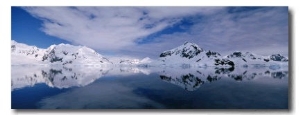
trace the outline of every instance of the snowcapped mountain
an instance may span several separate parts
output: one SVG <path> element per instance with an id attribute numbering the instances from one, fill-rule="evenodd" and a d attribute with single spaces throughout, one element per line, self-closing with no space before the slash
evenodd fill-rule
<path id="1" fill-rule="evenodd" d="M 235 62 L 236 65 L 249 65 L 258 64 L 262 64 L 270 66 L 271 65 L 278 64 L 282 65 L 283 64 L 287 64 L 288 60 L 287 58 L 279 54 L 274 54 L 270 56 L 262 56 L 248 52 L 242 53 L 244 52 L 236 51 L 224 57 Z"/>
<path id="2" fill-rule="evenodd" d="M 218 52 L 214 52 L 209 50 L 208 51 L 201 48 L 196 44 L 194 43 L 185 42 L 184 44 L 173 49 L 164 52 L 159 55 L 160 59 L 163 65 L 183 65 L 200 67 L 213 66 L 229 67 L 240 66 L 245 66 L 258 64 L 262 64 L 265 66 L 283 65 L 287 66 L 288 58 L 285 57 L 279 54 L 275 54 L 270 56 L 261 56 L 247 52 L 245 53 L 237 51 L 233 53 L 223 57 Z"/>
<path id="3" fill-rule="evenodd" d="M 189 66 L 230 66 L 228 67 L 234 66 L 234 63 L 231 61 L 227 59 L 223 59 L 219 53 L 218 52 L 214 52 L 209 50 L 207 51 L 201 48 L 196 44 L 187 42 L 184 43 L 184 44 L 180 46 L 170 50 L 164 52 L 160 54 L 160 60 L 166 65 L 176 65 L 189 64 Z"/>
<path id="4" fill-rule="evenodd" d="M 21 43 L 15 42 L 17 41 L 12 40 L 11 43 L 11 61 L 13 65 L 24 64 L 28 63 L 33 64 L 41 63 L 42 58 L 44 55 L 45 49 L 38 48 L 35 46 L 31 46 Z"/>
<path id="5" fill-rule="evenodd" d="M 66 66 L 70 65 L 71 66 L 75 64 L 76 65 L 95 65 L 110 66 L 114 64 L 115 65 L 130 66 L 144 66 L 149 64 L 154 60 L 152 60 L 148 57 L 145 58 L 140 60 L 141 59 L 127 58 L 119 58 L 119 57 L 112 61 L 98 53 L 92 49 L 85 46 L 76 46 L 68 44 L 64 44 L 52 45 L 46 49 L 37 48 L 36 46 L 31 46 L 21 43 L 15 42 L 17 41 L 12 40 L 11 43 L 11 59 L 12 65 L 38 65 L 42 64 L 45 65 L 49 64 L 54 65 L 61 65 Z"/>
<path id="6" fill-rule="evenodd" d="M 75 46 L 67 44 L 61 44 L 57 45 L 52 45 L 48 48 L 46 49 L 45 54 L 42 59 L 42 61 L 47 62 L 54 63 L 58 63 L 63 65 L 70 64 L 113 64 L 108 59 L 99 54 L 95 51 L 87 47 L 83 46 Z"/>
<path id="7" fill-rule="evenodd" d="M 39 64 L 48 65 L 48 64 L 55 65 L 71 66 L 76 65 L 94 65 L 109 66 L 113 65 L 124 66 L 146 66 L 144 67 L 153 66 L 170 66 L 193 67 L 204 67 L 213 66 L 231 68 L 229 67 L 242 66 L 255 65 L 259 64 L 265 66 L 271 66 L 276 69 L 279 66 L 287 66 L 288 58 L 285 57 L 279 54 L 275 54 L 268 56 L 261 56 L 247 52 L 245 53 L 236 51 L 231 54 L 222 57 L 220 53 L 200 48 L 197 44 L 193 43 L 186 42 L 180 46 L 164 52 L 159 55 L 159 60 L 153 60 L 147 57 L 143 59 L 127 58 L 115 58 L 110 60 L 106 58 L 92 49 L 84 46 L 77 46 L 66 44 L 52 45 L 46 49 L 37 48 L 36 46 L 31 46 L 17 42 L 12 40 L 11 47 L 11 59 L 12 65 L 19 65 L 26 64 L 41 65 Z"/>
<path id="8" fill-rule="evenodd" d="M 124 65 L 147 65 L 151 63 L 153 61 L 148 57 L 142 59 L 141 60 L 139 59 L 118 59 L 121 60 L 117 63 L 115 64 Z"/>
<path id="9" fill-rule="evenodd" d="M 288 58 L 285 57 L 279 54 L 274 54 L 270 56 L 269 59 L 274 61 L 287 62 L 288 62 Z"/>
<path id="10" fill-rule="evenodd" d="M 38 48 L 35 46 L 31 46 L 21 43 L 16 43 L 18 42 L 12 40 L 11 48 L 12 64 L 12 65 L 27 64 L 60 64 L 64 65 L 77 64 L 104 64 L 109 65 L 113 63 L 109 61 L 109 60 L 98 53 L 92 49 L 89 48 L 84 46 L 75 46 L 67 44 L 51 45 L 49 48 L 45 49 Z"/>
<path id="11" fill-rule="evenodd" d="M 131 59 L 133 60 L 127 59 L 121 59 L 119 63 L 122 64 L 139 64 L 139 60 L 137 59 Z"/>

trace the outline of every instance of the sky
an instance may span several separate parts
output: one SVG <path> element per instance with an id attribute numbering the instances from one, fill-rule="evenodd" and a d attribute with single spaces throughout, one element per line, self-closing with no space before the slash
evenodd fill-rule
<path id="1" fill-rule="evenodd" d="M 224 56 L 235 51 L 247 51 L 261 55 L 268 55 L 280 53 L 288 57 L 289 37 L 289 20 L 288 7 L 192 7 L 190 6 L 182 7 L 108 7 L 83 7 L 11 7 L 12 33 L 12 40 L 30 45 L 34 45 L 41 48 L 46 48 L 53 44 L 66 43 L 76 45 L 83 45 L 91 48 L 103 55 L 108 57 L 125 56 L 139 58 L 149 57 L 153 59 L 157 58 L 163 51 L 171 49 L 183 44 L 185 41 L 195 43 L 204 49 L 218 52 Z"/>

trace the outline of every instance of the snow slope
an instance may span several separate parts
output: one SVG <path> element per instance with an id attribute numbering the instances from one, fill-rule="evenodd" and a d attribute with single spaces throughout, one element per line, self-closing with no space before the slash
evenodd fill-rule
<path id="1" fill-rule="evenodd" d="M 43 64 L 42 60 L 41 62 L 43 56 L 44 56 L 45 49 L 38 48 L 35 46 L 31 46 L 21 43 L 17 43 L 16 41 L 12 40 L 11 43 L 11 61 L 12 65 L 30 64 Z"/>
<path id="2" fill-rule="evenodd" d="M 234 65 L 245 66 L 261 64 L 259 65 L 264 66 L 273 66 L 277 65 L 284 66 L 288 66 L 288 59 L 285 57 L 279 54 L 275 54 L 268 56 L 262 56 L 248 52 L 244 52 L 236 51 L 224 57 L 226 58 L 233 61 L 236 64 Z"/>
<path id="3" fill-rule="evenodd" d="M 45 49 L 38 48 L 35 46 L 31 46 L 21 43 L 16 43 L 18 42 L 12 40 L 11 49 L 11 59 L 12 65 L 29 65 L 50 64 L 63 65 L 86 64 L 84 65 L 91 64 L 95 65 L 99 64 L 104 65 L 109 65 L 113 64 L 109 60 L 98 53 L 92 49 L 89 48 L 84 46 L 75 46 L 67 44 L 51 45 L 49 48 Z"/>
<path id="4" fill-rule="evenodd" d="M 95 51 L 87 47 L 83 46 L 75 46 L 67 44 L 60 44 L 58 45 L 52 45 L 48 48 L 46 49 L 45 54 L 42 59 L 42 61 L 55 64 L 63 64 L 61 65 L 76 64 L 113 64 L 109 60 L 101 55 Z"/>
<path id="5" fill-rule="evenodd" d="M 160 60 L 166 65 L 175 65 L 179 66 L 183 65 L 192 66 L 200 67 L 207 66 L 223 66 L 227 67 L 234 66 L 232 61 L 225 59 L 224 60 L 218 52 L 214 52 L 209 50 L 207 51 L 199 47 L 197 44 L 193 43 L 185 42 L 184 44 L 180 46 L 170 50 L 164 52 L 160 54 Z"/>
<path id="6" fill-rule="evenodd" d="M 262 56 L 258 55 L 248 52 L 245 53 L 237 51 L 230 54 L 222 57 L 219 52 L 215 52 L 208 50 L 208 51 L 201 48 L 196 44 L 194 43 L 185 42 L 183 45 L 177 47 L 170 50 L 164 51 L 164 52 L 160 54 L 160 59 L 161 65 L 172 66 L 178 66 L 199 67 L 205 67 L 209 66 L 220 67 L 237 67 L 244 66 L 242 67 L 251 66 L 273 66 L 271 67 L 277 68 L 283 66 L 288 66 L 288 58 L 285 57 L 279 54 L 274 54 L 270 56 Z"/>
<path id="7" fill-rule="evenodd" d="M 100 65 L 101 67 L 110 66 L 130 66 L 140 66 L 145 67 L 154 66 L 158 67 L 163 66 L 172 67 L 176 66 L 185 67 L 211 67 L 209 66 L 218 67 L 223 67 L 227 68 L 234 67 L 261 66 L 269 66 L 275 69 L 284 66 L 288 66 L 288 58 L 285 57 L 279 54 L 275 54 L 268 56 L 262 56 L 258 55 L 248 52 L 245 53 L 237 51 L 225 56 L 221 56 L 220 53 L 208 50 L 205 50 L 194 43 L 185 42 L 184 44 L 170 50 L 165 51 L 161 53 L 158 60 L 153 60 L 147 57 L 143 59 L 127 58 L 113 57 L 113 59 L 111 60 L 103 56 L 92 49 L 84 46 L 76 46 L 68 44 L 51 45 L 49 48 L 45 49 L 38 48 L 35 46 L 31 46 L 17 42 L 12 40 L 11 51 L 11 59 L 12 65 L 42 65 L 61 65 L 65 66 L 84 65 Z"/>
<path id="8" fill-rule="evenodd" d="M 68 44 L 64 44 L 52 45 L 46 49 L 37 48 L 36 46 L 31 46 L 11 40 L 11 59 L 12 65 L 42 65 L 40 64 L 47 65 L 61 65 L 65 66 L 84 65 L 101 65 L 102 67 L 109 66 L 142 66 L 149 65 L 152 61 L 149 57 L 143 58 L 145 59 L 125 58 L 118 58 L 112 61 L 98 53 L 94 50 L 85 46 L 76 46 Z"/>

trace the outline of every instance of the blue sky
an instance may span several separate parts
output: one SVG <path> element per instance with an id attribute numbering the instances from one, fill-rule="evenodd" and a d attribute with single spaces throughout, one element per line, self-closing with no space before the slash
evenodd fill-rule
<path id="1" fill-rule="evenodd" d="M 12 39 L 18 42 L 45 48 L 53 44 L 66 43 L 77 45 L 84 45 L 94 49 L 103 55 L 114 56 L 127 56 L 141 58 L 146 57 L 157 58 L 160 53 L 164 51 L 178 46 L 182 44 L 186 41 L 193 42 L 205 49 L 219 52 L 224 55 L 234 51 L 248 51 L 262 55 L 268 55 L 276 53 L 280 53 L 287 56 L 288 54 L 288 7 L 12 7 Z"/>
<path id="2" fill-rule="evenodd" d="M 67 41 L 66 40 L 60 39 L 54 36 L 52 36 L 46 35 L 42 30 L 41 32 L 42 25 L 41 27 L 42 21 L 38 19 L 33 17 L 27 12 L 21 8 L 19 7 L 12 7 L 12 14 L 11 12 L 12 20 L 12 39 L 18 42 L 25 43 L 29 45 L 33 45 L 37 46 L 41 48 L 46 48 L 53 44 L 66 43 L 71 43 Z"/>

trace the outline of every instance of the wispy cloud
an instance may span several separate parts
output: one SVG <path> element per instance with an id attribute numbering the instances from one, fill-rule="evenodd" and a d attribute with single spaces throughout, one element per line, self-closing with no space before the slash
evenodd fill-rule
<path id="1" fill-rule="evenodd" d="M 244 7 L 158 7 L 26 7 L 24 9 L 37 18 L 43 20 L 43 25 L 42 30 L 49 35 L 64 39 L 73 43 L 87 46 L 103 52 L 112 52 L 121 55 L 129 55 L 139 57 L 143 57 L 148 56 L 153 58 L 158 56 L 160 52 L 180 45 L 185 41 L 195 42 L 205 49 L 209 49 L 220 52 L 224 54 L 237 50 L 246 51 L 251 51 L 260 54 L 282 53 L 287 56 L 288 50 L 288 11 L 287 7 L 258 7 L 254 8 Z M 184 28 L 184 23 L 182 23 L 184 31 L 168 33 L 161 33 L 153 38 L 148 42 L 144 44 L 140 44 L 137 42 L 146 39 L 150 35 L 161 32 L 166 29 L 171 28 L 176 25 L 187 19 L 190 24 L 189 28 Z"/>
<path id="2" fill-rule="evenodd" d="M 107 7 L 27 7 L 24 9 L 34 16 L 44 21 L 42 30 L 49 35 L 61 38 L 71 42 L 77 44 L 85 45 L 96 49 L 103 50 L 118 50 L 123 48 L 123 47 L 135 45 L 135 40 L 140 39 L 151 34 L 159 31 L 174 24 L 175 23 L 180 20 L 180 17 L 185 16 L 197 14 L 209 14 L 214 12 L 220 8 L 184 7 L 181 8 L 175 7 Z"/>
<path id="3" fill-rule="evenodd" d="M 278 53 L 288 56 L 288 11 L 287 7 L 259 7 L 261 8 L 245 10 L 241 11 L 242 8 L 227 8 L 212 15 L 204 16 L 200 18 L 195 18 L 191 20 L 193 24 L 187 31 L 181 32 L 177 32 L 170 34 L 165 34 L 160 36 L 155 39 L 153 43 L 137 46 L 141 53 L 143 51 L 147 51 L 151 49 L 152 52 L 146 52 L 151 53 L 155 52 L 157 54 L 167 49 L 173 48 L 181 44 L 185 41 L 195 42 L 205 49 L 210 50 L 217 51 L 224 55 L 226 55 L 235 51 L 248 51 L 262 55 L 268 55 Z"/>
<path id="4" fill-rule="evenodd" d="M 288 49 L 288 13 L 287 8 L 261 8 L 257 9 L 238 12 L 224 12 L 207 19 L 204 26 L 202 25 L 195 25 L 193 29 L 194 36 L 198 36 L 201 42 L 200 44 L 206 45 L 206 47 L 212 48 L 216 48 L 216 50 L 222 51 L 243 50 L 247 50 L 256 52 L 258 50 L 273 49 L 273 53 L 278 52 L 283 53 L 283 52 L 287 53 Z M 215 46 L 224 46 L 222 47 L 213 47 Z M 268 51 L 263 53 L 269 53 Z M 197 31 L 202 30 L 199 32 Z"/>

